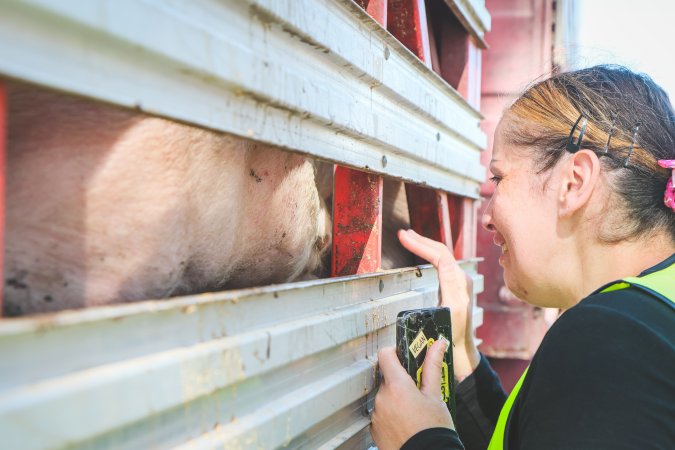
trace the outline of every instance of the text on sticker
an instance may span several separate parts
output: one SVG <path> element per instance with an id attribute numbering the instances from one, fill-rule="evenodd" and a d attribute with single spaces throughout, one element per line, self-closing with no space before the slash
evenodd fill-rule
<path id="1" fill-rule="evenodd" d="M 427 342 L 427 339 L 422 330 L 414 340 L 409 347 L 409 349 L 416 358 L 420 353 L 426 346 Z"/>

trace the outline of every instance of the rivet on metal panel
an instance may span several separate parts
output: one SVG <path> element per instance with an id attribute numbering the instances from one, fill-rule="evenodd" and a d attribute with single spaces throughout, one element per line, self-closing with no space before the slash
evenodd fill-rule
<path id="1" fill-rule="evenodd" d="M 379 292 L 383 292 L 384 287 L 384 283 L 383 280 L 380 280 L 379 283 Z"/>
<path id="2" fill-rule="evenodd" d="M 382 166 L 383 168 L 387 166 L 387 159 L 385 155 L 383 155 L 381 160 Z"/>

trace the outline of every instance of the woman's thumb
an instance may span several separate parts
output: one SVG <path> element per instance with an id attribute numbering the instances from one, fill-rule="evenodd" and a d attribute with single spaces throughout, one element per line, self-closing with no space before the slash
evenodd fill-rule
<path id="1" fill-rule="evenodd" d="M 442 366 L 448 345 L 448 341 L 444 338 L 440 338 L 429 348 L 425 357 L 421 378 L 421 385 L 420 389 L 423 394 L 432 398 L 437 399 L 441 399 L 441 388 Z"/>

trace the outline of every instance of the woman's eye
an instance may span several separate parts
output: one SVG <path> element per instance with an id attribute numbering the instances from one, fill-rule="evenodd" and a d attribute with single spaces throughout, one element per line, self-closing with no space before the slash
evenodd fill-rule
<path id="1" fill-rule="evenodd" d="M 501 180 L 501 177 L 497 176 L 494 176 L 490 178 L 490 181 L 496 185 L 498 185 Z"/>

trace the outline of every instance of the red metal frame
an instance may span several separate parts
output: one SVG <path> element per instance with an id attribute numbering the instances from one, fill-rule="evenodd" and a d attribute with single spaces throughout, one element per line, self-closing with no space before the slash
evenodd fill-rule
<path id="1" fill-rule="evenodd" d="M 7 104 L 5 88 L 2 82 L 0 80 L 0 249 L 3 249 L 0 253 L 0 274 L 4 274 L 4 264 L 3 257 L 4 253 L 4 221 L 5 199 L 5 152 L 7 112 Z M 0 318 L 3 314 L 3 289 L 0 289 Z"/>
<path id="2" fill-rule="evenodd" d="M 464 219 L 462 223 L 463 232 L 464 236 L 462 244 L 463 258 L 465 259 L 477 257 L 477 244 L 478 222 L 478 211 L 479 203 L 471 199 L 465 198 L 463 203 L 464 213 Z"/>
<path id="3" fill-rule="evenodd" d="M 448 193 L 448 201 L 450 220 L 452 227 L 452 235 L 454 238 L 454 243 L 453 252 L 456 259 L 467 259 L 476 257 L 477 221 L 477 203 L 471 199 L 455 196 Z"/>
<path id="4" fill-rule="evenodd" d="M 475 45 L 473 41 L 469 39 L 467 43 L 467 60 L 466 69 L 458 87 L 458 91 L 465 97 L 471 106 L 478 110 L 480 109 L 481 91 L 482 54 L 482 50 Z"/>
<path id="5" fill-rule="evenodd" d="M 436 46 L 437 58 L 437 72 L 467 100 L 474 108 L 478 109 L 480 104 L 481 64 L 481 51 L 472 41 L 469 34 L 447 5 L 443 2 L 431 2 L 429 12 L 429 25 L 433 31 L 433 36 Z"/>
<path id="6" fill-rule="evenodd" d="M 411 226 L 413 230 L 422 235 L 441 242 L 451 247 L 453 239 L 452 238 L 451 223 L 448 205 L 448 197 L 445 192 L 426 188 L 419 186 L 406 184 L 406 193 L 410 217 Z"/>
<path id="7" fill-rule="evenodd" d="M 382 205 L 383 183 L 382 177 L 374 174 L 367 173 L 345 167 L 337 166 L 334 175 L 333 220 L 332 276 L 340 276 L 375 272 L 381 267 L 382 221 Z"/>
<path id="8" fill-rule="evenodd" d="M 439 28 L 440 30 L 446 25 L 442 23 L 439 24 L 437 20 L 434 20 L 434 14 L 436 9 L 440 6 L 445 6 L 438 2 L 432 2 L 430 6 L 426 11 L 429 42 L 429 47 L 431 67 L 434 72 L 441 74 L 439 57 L 437 37 L 439 33 Z"/>
<path id="9" fill-rule="evenodd" d="M 480 52 L 471 42 L 467 33 L 447 6 L 441 2 L 432 3 L 429 18 L 424 0 L 357 0 L 358 4 L 431 68 L 440 74 L 477 107 L 480 100 Z M 382 178 L 373 174 L 369 174 L 345 167 L 336 166 L 334 182 L 332 276 L 372 272 L 380 268 L 381 252 L 382 200 Z M 421 234 L 450 246 L 458 259 L 475 256 L 476 222 L 475 201 L 448 195 L 444 192 L 413 185 L 406 184 L 406 192 L 412 229 Z M 438 29 L 436 34 L 430 28 L 432 22 Z M 442 53 L 438 55 L 438 44 Z"/>
<path id="10" fill-rule="evenodd" d="M 424 0 L 390 0 L 387 15 L 387 28 L 396 38 L 415 54 L 426 64 L 431 68 L 431 53 L 427 20 L 426 9 Z"/>
<path id="11" fill-rule="evenodd" d="M 385 28 L 387 27 L 387 12 L 388 0 L 356 0 L 357 4 L 363 8 L 368 14 Z"/>
<path id="12" fill-rule="evenodd" d="M 463 198 L 450 194 L 448 197 L 448 203 L 452 234 L 454 238 L 453 252 L 456 259 L 460 259 L 464 258 L 464 246 L 465 234 L 462 225 L 464 218 Z"/>

